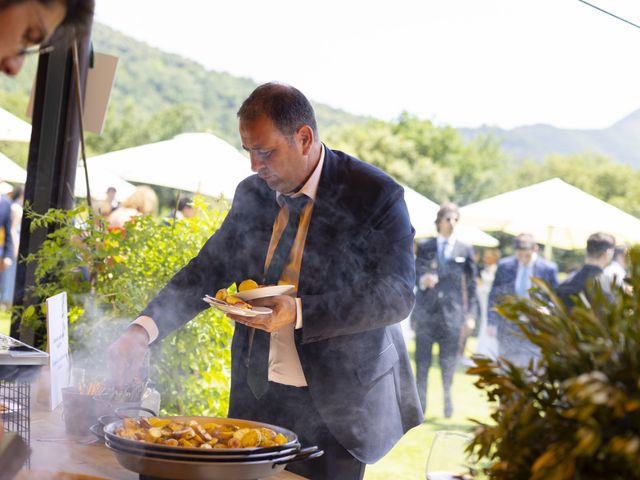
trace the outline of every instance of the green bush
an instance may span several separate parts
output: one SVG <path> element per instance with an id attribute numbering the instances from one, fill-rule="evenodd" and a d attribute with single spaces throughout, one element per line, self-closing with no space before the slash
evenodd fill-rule
<path id="1" fill-rule="evenodd" d="M 475 359 L 476 366 L 468 371 L 479 376 L 475 386 L 485 391 L 492 405 L 492 423 L 477 422 L 474 440 L 468 449 L 490 464 L 486 471 L 490 478 L 546 480 L 626 480 L 640 478 L 640 245 L 629 250 L 630 270 L 624 287 L 614 289 L 614 301 L 610 303 L 599 286 L 594 286 L 589 302 L 585 299 L 568 311 L 545 283 L 536 281 L 536 288 L 547 296 L 555 306 L 551 306 L 541 298 L 530 300 L 512 298 L 498 308 L 501 314 L 518 325 L 521 331 L 541 350 L 542 358 L 537 367 L 518 368 L 504 360 Z"/>
<path id="2" fill-rule="evenodd" d="M 51 209 L 44 215 L 29 214 L 32 219 L 32 229 L 56 227 L 37 253 L 27 258 L 27 262 L 36 262 L 35 283 L 30 292 L 34 299 L 43 299 L 66 290 L 68 297 L 71 342 L 74 365 L 86 368 L 91 379 L 105 379 L 106 348 L 139 313 L 168 280 L 197 253 L 206 240 L 220 225 L 226 214 L 199 204 L 199 215 L 195 218 L 167 222 L 147 217 L 139 217 L 127 223 L 124 229 L 108 229 L 103 220 L 90 214 L 85 206 L 69 211 Z M 229 347 L 233 329 L 231 322 L 215 309 L 207 309 L 186 325 L 152 348 L 151 375 L 161 393 L 164 413 L 176 414 L 227 415 L 230 366 Z M 35 329 L 42 328 L 44 316 L 44 302 L 21 311 L 23 325 Z"/>

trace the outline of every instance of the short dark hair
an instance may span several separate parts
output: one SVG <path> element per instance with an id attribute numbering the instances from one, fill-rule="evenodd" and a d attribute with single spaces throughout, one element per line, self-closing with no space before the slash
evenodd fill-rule
<path id="1" fill-rule="evenodd" d="M 615 238 L 611 235 L 603 232 L 599 232 L 593 234 L 588 237 L 586 250 L 589 257 L 595 258 L 599 257 L 604 254 L 607 250 L 615 248 Z"/>
<path id="2" fill-rule="evenodd" d="M 243 103 L 237 113 L 238 118 L 242 121 L 252 122 L 263 116 L 267 116 L 281 133 L 289 138 L 301 127 L 307 125 L 312 129 L 315 138 L 318 139 L 318 130 L 314 110 L 308 99 L 297 88 L 281 83 L 272 82 L 261 85 L 255 89 Z"/>
<path id="3" fill-rule="evenodd" d="M 180 197 L 180 198 L 177 205 L 177 210 L 180 211 L 184 210 L 187 207 L 192 207 L 193 205 L 193 201 L 191 197 L 186 196 L 184 197 Z"/>
<path id="4" fill-rule="evenodd" d="M 522 233 L 515 237 L 513 243 L 514 249 L 519 250 L 533 250 L 536 246 L 535 239 L 532 234 L 526 233 Z"/>
<path id="5" fill-rule="evenodd" d="M 437 213 L 435 223 L 437 228 L 441 220 L 450 214 L 455 214 L 458 220 L 460 218 L 459 207 L 454 203 L 448 202 L 441 205 Z"/>

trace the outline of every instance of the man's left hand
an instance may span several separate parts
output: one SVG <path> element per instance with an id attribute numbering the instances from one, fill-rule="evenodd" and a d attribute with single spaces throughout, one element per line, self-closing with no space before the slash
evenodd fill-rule
<path id="1" fill-rule="evenodd" d="M 287 295 L 276 296 L 258 299 L 248 302 L 255 306 L 267 307 L 272 310 L 272 314 L 261 314 L 254 317 L 247 317 L 227 313 L 227 316 L 237 322 L 245 325 L 263 330 L 270 333 L 290 324 L 295 324 L 297 311 L 295 298 Z"/>

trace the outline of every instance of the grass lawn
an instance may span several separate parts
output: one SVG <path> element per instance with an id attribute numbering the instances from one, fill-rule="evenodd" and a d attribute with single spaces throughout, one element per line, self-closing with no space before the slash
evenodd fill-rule
<path id="1" fill-rule="evenodd" d="M 0 333 L 7 335 L 9 335 L 10 331 L 10 317 L 9 312 L 5 311 L 0 311 Z"/>
<path id="2" fill-rule="evenodd" d="M 453 385 L 454 414 L 450 419 L 443 418 L 443 397 L 440 370 L 437 365 L 432 367 L 429 375 L 428 404 L 427 418 L 424 423 L 409 431 L 385 457 L 377 463 L 366 467 L 365 480 L 386 480 L 391 479 L 416 480 L 425 478 L 425 470 L 428 451 L 436 430 L 470 430 L 472 426 L 471 418 L 485 421 L 489 421 L 489 407 L 484 393 L 476 389 L 473 384 L 475 377 L 464 374 L 466 367 L 460 367 L 456 373 Z M 468 351 L 473 351 L 475 344 L 471 338 L 468 347 Z M 410 354 L 412 355 L 413 345 L 409 344 Z"/>

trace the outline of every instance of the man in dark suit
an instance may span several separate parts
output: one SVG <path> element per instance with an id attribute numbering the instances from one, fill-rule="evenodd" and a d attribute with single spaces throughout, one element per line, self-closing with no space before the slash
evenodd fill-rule
<path id="1" fill-rule="evenodd" d="M 330 150 L 319 141 L 313 108 L 296 88 L 279 84 L 267 84 L 257 88 L 239 109 L 239 128 L 243 146 L 249 153 L 254 174 L 240 183 L 224 223 L 189 264 L 176 274 L 109 351 L 115 376 L 126 375 L 130 366 L 139 364 L 147 349 L 147 343 L 156 341 L 187 322 L 205 307 L 201 296 L 246 278 L 261 279 L 267 283 L 290 283 L 296 286 L 296 293 L 255 300 L 252 304 L 271 308 L 274 313 L 251 318 L 229 315 L 237 322 L 231 347 L 232 371 L 229 415 L 277 424 L 295 431 L 303 444 L 318 444 L 326 453 L 318 459 L 291 464 L 290 470 L 312 479 L 362 479 L 365 464 L 378 461 L 406 431 L 423 420 L 399 321 L 408 316 L 414 302 L 413 232 L 400 186 L 383 172 L 344 153 Z M 287 241 L 293 246 L 281 249 Z"/>
<path id="2" fill-rule="evenodd" d="M 581 268 L 568 276 L 559 286 L 557 292 L 558 296 L 564 303 L 567 308 L 571 308 L 576 304 L 589 304 L 591 297 L 594 282 L 599 282 L 605 295 L 612 302 L 614 298 L 611 292 L 610 281 L 603 274 L 604 269 L 611 261 L 613 257 L 615 249 L 615 239 L 612 235 L 601 232 L 590 235 L 587 241 L 585 262 Z"/>
<path id="3" fill-rule="evenodd" d="M 532 285 L 531 278 L 535 277 L 545 280 L 554 290 L 557 286 L 557 280 L 558 268 L 556 264 L 545 259 L 538 254 L 538 247 L 533 236 L 529 234 L 524 233 L 517 236 L 514 240 L 515 254 L 501 259 L 498 265 L 489 297 L 488 308 L 488 335 L 497 336 L 499 355 L 505 358 L 520 367 L 526 367 L 532 359 L 536 359 L 540 356 L 537 348 L 519 331 L 517 326 L 505 319 L 494 310 L 495 306 L 501 302 L 502 297 L 509 295 L 517 295 L 528 298 L 530 289 Z"/>
<path id="4" fill-rule="evenodd" d="M 451 388 L 456 366 L 460 340 L 464 323 L 478 317 L 478 305 L 476 293 L 476 266 L 472 247 L 457 240 L 453 232 L 459 218 L 459 212 L 456 205 L 448 203 L 441 206 L 437 214 L 436 223 L 438 236 L 419 243 L 416 252 L 416 272 L 417 286 L 416 305 L 412 315 L 412 320 L 416 333 L 416 346 L 415 353 L 417 386 L 423 410 L 426 411 L 428 375 L 431 364 L 433 343 L 438 343 L 440 352 L 439 357 L 444 393 L 444 417 L 451 417 L 453 410 Z"/>

